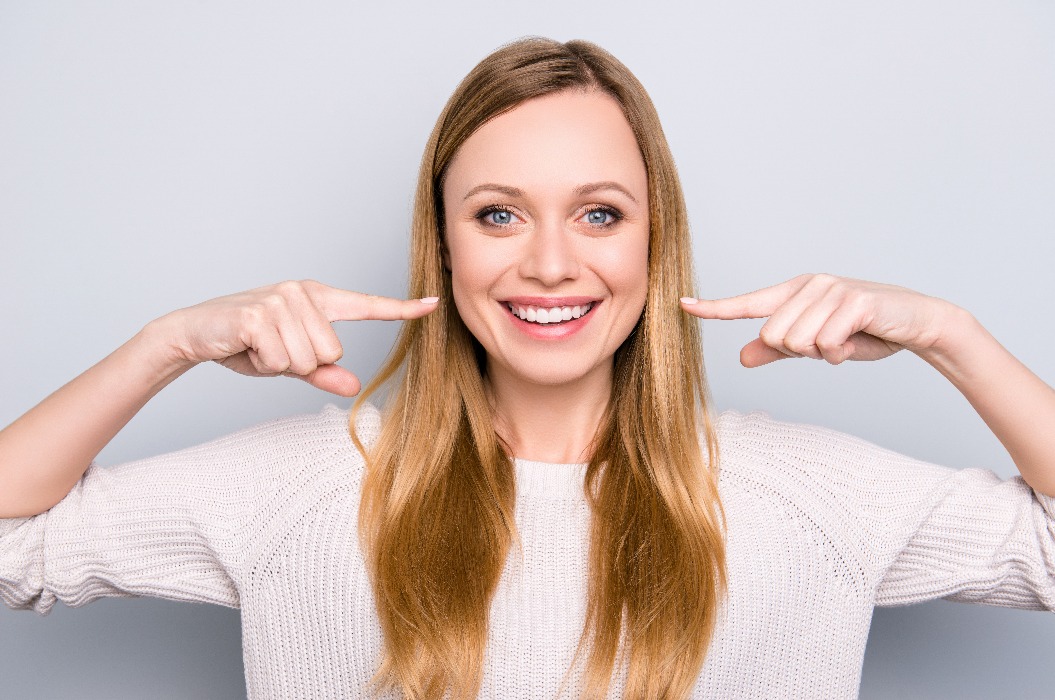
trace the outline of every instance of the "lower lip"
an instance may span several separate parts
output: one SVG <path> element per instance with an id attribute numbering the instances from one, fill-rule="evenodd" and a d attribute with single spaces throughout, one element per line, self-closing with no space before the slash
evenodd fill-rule
<path id="1" fill-rule="evenodd" d="M 558 323 L 546 324 L 540 324 L 524 320 L 510 311 L 508 305 L 502 304 L 506 314 L 517 328 L 526 334 L 534 338 L 546 340 L 553 340 L 564 339 L 574 334 L 583 328 L 595 314 L 600 302 L 595 301 L 589 312 L 577 318 Z"/>

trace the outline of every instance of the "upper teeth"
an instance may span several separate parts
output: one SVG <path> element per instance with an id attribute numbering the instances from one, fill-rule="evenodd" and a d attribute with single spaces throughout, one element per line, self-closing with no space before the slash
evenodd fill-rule
<path id="1" fill-rule="evenodd" d="M 511 303 L 507 304 L 511 312 L 523 320 L 541 324 L 554 323 L 580 317 L 588 312 L 595 303 L 591 302 L 584 305 L 556 307 L 519 306 Z"/>

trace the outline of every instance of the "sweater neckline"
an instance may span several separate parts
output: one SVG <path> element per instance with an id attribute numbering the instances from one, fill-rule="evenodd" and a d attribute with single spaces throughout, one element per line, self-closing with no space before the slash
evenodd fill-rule
<path id="1" fill-rule="evenodd" d="M 516 479 L 516 487 L 518 495 L 548 498 L 584 500 L 583 482 L 588 464 L 559 464 L 527 460 L 516 458 L 514 464 Z"/>

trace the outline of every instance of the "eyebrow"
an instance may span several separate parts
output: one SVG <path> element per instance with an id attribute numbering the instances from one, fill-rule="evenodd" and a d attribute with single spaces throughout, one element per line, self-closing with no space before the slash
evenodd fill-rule
<path id="1" fill-rule="evenodd" d="M 636 204 L 637 200 L 625 187 L 614 181 L 602 181 L 581 185 L 574 190 L 577 195 L 582 196 L 603 190 L 614 190 L 622 193 Z M 478 193 L 487 191 L 496 192 L 512 197 L 523 197 L 523 191 L 514 187 L 493 183 L 485 183 L 470 189 L 463 199 L 463 202 Z"/>

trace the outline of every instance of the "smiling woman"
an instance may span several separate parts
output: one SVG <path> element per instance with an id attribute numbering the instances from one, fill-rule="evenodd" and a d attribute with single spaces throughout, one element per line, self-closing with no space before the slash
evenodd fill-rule
<path id="1" fill-rule="evenodd" d="M 423 160 L 415 209 L 411 293 L 441 292 L 439 311 L 404 329 L 393 356 L 358 403 L 405 366 L 407 370 L 375 447 L 368 454 L 360 528 L 374 577 L 379 616 L 388 645 L 379 678 L 383 686 L 410 691 L 451 686 L 457 697 L 474 697 L 481 687 L 488 618 L 512 544 L 518 537 L 517 496 L 524 483 L 510 457 L 575 474 L 567 465 L 586 463 L 585 485 L 592 514 L 584 621 L 553 620 L 567 633 L 580 629 L 577 653 L 586 652 L 584 697 L 603 697 L 620 647 L 628 653 L 625 691 L 629 697 L 686 697 L 698 672 L 714 625 L 724 574 L 713 435 L 706 412 L 698 327 L 677 309 L 676 298 L 692 285 L 691 258 L 682 195 L 655 110 L 639 81 L 614 57 L 592 44 L 534 39 L 512 43 L 483 60 L 458 87 L 437 123 Z M 405 577 L 405 561 L 418 562 L 416 579 Z M 574 660 L 562 657 L 558 667 L 573 671 Z M 451 545 L 466 554 L 451 561 Z"/>
<path id="2" fill-rule="evenodd" d="M 0 432 L 0 596 L 8 606 L 46 613 L 59 601 L 78 606 L 102 596 L 149 596 L 241 607 L 247 687 L 250 697 L 442 697 L 855 698 L 873 608 L 942 598 L 1032 609 L 1055 609 L 1055 436 L 1055 393 L 999 345 L 969 313 L 946 302 L 895 286 L 808 274 L 727 300 L 697 299 L 684 198 L 656 111 L 642 85 L 618 60 L 592 43 L 526 39 L 501 48 L 469 72 L 440 115 L 422 158 L 412 226 L 410 300 L 370 296 L 309 281 L 283 282 L 168 313 Z M 832 431 L 730 412 L 711 417 L 696 319 L 767 318 L 740 358 L 749 367 L 801 356 L 837 364 L 911 351 L 950 379 L 1000 439 L 1024 476 L 1005 481 L 979 469 L 956 471 L 917 461 Z M 252 376 L 294 376 L 341 396 L 360 394 L 354 407 L 275 421 L 190 449 L 103 470 L 92 460 L 150 397 L 195 365 L 209 360 Z M 331 323 L 363 319 L 406 320 L 387 364 L 361 393 L 359 378 L 335 364 L 343 352 Z M 387 382 L 392 390 L 381 411 L 369 402 Z"/>
<path id="3" fill-rule="evenodd" d="M 564 90 L 533 99 L 485 123 L 460 147 L 443 180 L 445 263 L 451 274 L 452 294 L 463 322 L 487 354 L 487 386 L 508 434 L 503 435 L 514 455 L 551 462 L 578 462 L 588 458 L 588 444 L 600 412 L 609 400 L 613 367 L 611 358 L 640 319 L 647 295 L 649 234 L 648 179 L 640 148 L 618 102 L 601 89 Z M 554 425 L 543 431 L 542 415 L 553 415 L 554 401 L 566 409 L 573 395 L 584 405 L 570 413 L 578 418 L 560 427 L 569 437 L 553 435 Z M 560 396 L 553 395 L 553 385 L 565 387 Z"/>

